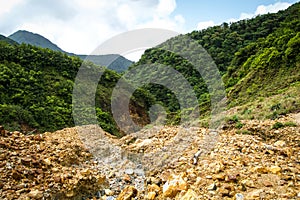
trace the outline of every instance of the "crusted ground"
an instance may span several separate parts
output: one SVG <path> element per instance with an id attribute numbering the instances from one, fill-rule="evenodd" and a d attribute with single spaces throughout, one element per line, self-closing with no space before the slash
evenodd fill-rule
<path id="1" fill-rule="evenodd" d="M 98 127 L 92 126 L 69 128 L 52 133 L 46 133 L 39 135 L 24 135 L 18 132 L 9 132 L 1 129 L 0 154 L 0 199 L 133 199 L 220 199 L 295 199 L 300 198 L 300 128 L 299 124 L 300 114 L 292 114 L 276 120 L 255 121 L 257 120 L 241 121 L 243 125 L 238 128 L 233 124 L 228 124 L 216 134 L 207 129 L 192 127 L 149 127 L 139 132 L 118 139 L 106 133 Z M 197 154 L 196 163 L 193 158 Z"/>

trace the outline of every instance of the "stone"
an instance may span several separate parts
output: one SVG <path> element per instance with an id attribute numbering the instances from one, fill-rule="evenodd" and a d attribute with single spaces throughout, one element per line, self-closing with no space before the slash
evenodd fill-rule
<path id="1" fill-rule="evenodd" d="M 215 180 L 225 180 L 225 175 L 223 174 L 216 174 L 215 176 L 214 174 L 212 178 Z"/>
<path id="2" fill-rule="evenodd" d="M 281 168 L 277 166 L 272 166 L 268 168 L 268 171 L 274 174 L 277 174 L 281 172 Z"/>
<path id="3" fill-rule="evenodd" d="M 147 196 L 146 197 L 147 200 L 154 200 L 156 196 L 156 193 L 154 192 L 148 192 Z"/>
<path id="4" fill-rule="evenodd" d="M 257 189 L 253 191 L 248 193 L 246 196 L 246 199 L 253 200 L 251 199 L 255 200 L 253 199 L 259 199 L 261 195 L 264 191 L 263 189 Z"/>
<path id="5" fill-rule="evenodd" d="M 262 179 L 262 184 L 266 187 L 272 187 L 273 185 L 273 183 L 272 182 L 268 180 Z"/>
<path id="6" fill-rule="evenodd" d="M 125 172 L 126 174 L 131 175 L 134 173 L 134 170 L 130 168 L 131 169 L 126 169 Z"/>
<path id="7" fill-rule="evenodd" d="M 286 142 L 281 140 L 280 140 L 274 143 L 275 148 L 276 147 L 281 147 L 281 148 L 286 146 Z"/>
<path id="8" fill-rule="evenodd" d="M 207 187 L 208 192 L 209 191 L 212 191 L 217 189 L 217 187 L 215 183 L 212 184 Z"/>
<path id="9" fill-rule="evenodd" d="M 199 199 L 198 194 L 194 191 L 190 189 L 185 193 L 185 195 L 179 199 L 182 200 L 198 200 Z"/>
<path id="10" fill-rule="evenodd" d="M 43 196 L 43 192 L 38 190 L 31 190 L 29 194 L 28 193 L 28 197 L 35 199 L 41 199 Z"/>
<path id="11" fill-rule="evenodd" d="M 113 196 L 114 194 L 114 192 L 113 191 L 109 189 L 105 189 L 104 191 L 107 196 Z"/>
<path id="12" fill-rule="evenodd" d="M 124 174 L 123 179 L 123 180 L 127 182 L 131 182 L 131 178 L 128 174 Z"/>
<path id="13" fill-rule="evenodd" d="M 160 187 L 155 184 L 152 184 L 147 187 L 148 192 L 152 192 L 159 193 L 160 191 Z"/>
<path id="14" fill-rule="evenodd" d="M 187 189 L 187 184 L 185 180 L 183 179 L 182 175 L 178 175 L 178 176 L 173 175 L 171 180 L 168 180 L 163 186 L 163 196 L 172 198 L 176 196 L 178 192 L 182 191 Z"/>
<path id="15" fill-rule="evenodd" d="M 219 188 L 218 192 L 220 192 L 218 193 L 222 195 L 220 196 L 228 196 L 230 192 L 229 190 L 223 188 Z"/>
<path id="16" fill-rule="evenodd" d="M 235 196 L 235 200 L 244 200 L 244 198 L 243 194 L 237 193 Z"/>
<path id="17" fill-rule="evenodd" d="M 126 186 L 118 196 L 116 199 L 117 200 L 130 200 L 135 197 L 137 196 L 138 192 L 136 188 L 132 186 Z"/>

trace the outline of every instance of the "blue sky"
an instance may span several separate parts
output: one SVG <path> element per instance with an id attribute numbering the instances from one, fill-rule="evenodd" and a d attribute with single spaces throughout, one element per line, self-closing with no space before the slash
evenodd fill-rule
<path id="1" fill-rule="evenodd" d="M 18 30 L 26 30 L 43 35 L 50 40 L 66 51 L 76 53 L 85 54 L 89 54 L 100 44 L 118 34 L 135 29 L 146 28 L 161 28 L 184 33 L 231 21 L 253 17 L 258 14 L 273 12 L 286 8 L 299 0 L 210 0 L 71 0 L 0 0 L 0 34 L 7 36 Z"/>
<path id="2" fill-rule="evenodd" d="M 240 19 L 242 13 L 254 14 L 259 6 L 268 6 L 277 4 L 278 6 L 283 5 L 283 8 L 285 8 L 284 3 L 293 4 L 300 1 L 294 0 L 243 0 L 210 0 L 206 1 L 200 0 L 188 0 L 190 1 L 182 0 L 176 0 L 177 6 L 174 11 L 173 15 L 181 14 L 184 16 L 186 23 L 185 25 L 187 29 L 192 29 L 196 27 L 199 22 L 212 21 L 218 24 L 231 19 Z"/>

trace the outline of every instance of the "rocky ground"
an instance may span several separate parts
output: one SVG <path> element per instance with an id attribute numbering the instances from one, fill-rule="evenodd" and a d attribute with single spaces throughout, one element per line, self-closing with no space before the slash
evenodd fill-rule
<path id="1" fill-rule="evenodd" d="M 257 121 L 253 120 L 240 122 L 239 127 L 234 123 L 228 123 L 218 132 L 202 128 L 190 127 L 148 127 L 139 132 L 118 139 L 104 132 L 98 127 L 92 126 L 69 128 L 52 133 L 46 133 L 39 135 L 27 135 L 17 132 L 9 132 L 0 127 L 0 199 L 105 199 L 109 200 L 152 199 L 172 199 L 181 200 L 214 199 L 300 199 L 300 114 L 292 114 L 276 120 Z"/>

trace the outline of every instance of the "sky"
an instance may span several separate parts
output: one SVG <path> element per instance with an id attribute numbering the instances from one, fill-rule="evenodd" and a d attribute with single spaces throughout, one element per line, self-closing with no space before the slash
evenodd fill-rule
<path id="1" fill-rule="evenodd" d="M 276 12 L 280 10 L 285 9 L 300 0 L 210 0 L 8 0 L 0 0 L 0 34 L 8 36 L 18 30 L 25 30 L 42 35 L 57 45 L 65 51 L 80 54 L 89 54 L 99 45 L 114 36 L 132 30 L 146 28 L 161 28 L 183 33 L 187 33 L 195 30 L 199 30 L 226 22 L 232 22 L 247 18 L 251 18 L 257 15 Z"/>

